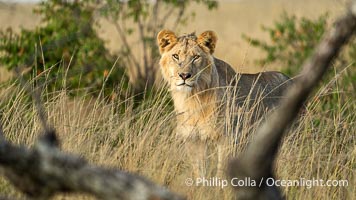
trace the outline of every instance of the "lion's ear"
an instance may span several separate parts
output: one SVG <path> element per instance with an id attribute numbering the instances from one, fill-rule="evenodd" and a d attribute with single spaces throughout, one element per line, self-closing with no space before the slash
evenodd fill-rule
<path id="1" fill-rule="evenodd" d="M 170 50 L 177 42 L 177 38 L 174 32 L 173 32 L 169 30 L 162 30 L 158 33 L 157 37 L 157 41 L 159 48 L 161 54 L 165 52 Z"/>
<path id="2" fill-rule="evenodd" d="M 207 47 L 207 49 L 210 54 L 214 53 L 215 48 L 217 40 L 217 36 L 216 36 L 215 32 L 211 31 L 206 31 L 199 35 L 197 41 L 200 46 L 206 49 Z"/>

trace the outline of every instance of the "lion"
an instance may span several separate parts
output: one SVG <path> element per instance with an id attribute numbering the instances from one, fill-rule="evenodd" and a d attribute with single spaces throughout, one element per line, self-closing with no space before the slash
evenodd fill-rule
<path id="1" fill-rule="evenodd" d="M 174 108 L 177 115 L 177 121 L 176 134 L 187 141 L 194 141 L 194 145 L 189 145 L 196 153 L 199 145 L 202 149 L 200 154 L 206 154 L 206 141 L 218 142 L 223 136 L 227 134 L 220 122 L 224 120 L 224 110 L 231 100 L 237 107 L 241 107 L 245 105 L 252 107 L 254 103 L 259 102 L 263 110 L 273 108 L 277 105 L 285 90 L 290 84 L 289 82 L 290 78 L 279 72 L 262 72 L 255 74 L 248 74 L 238 73 L 227 63 L 214 57 L 213 54 L 215 50 L 217 39 L 215 32 L 211 31 L 205 31 L 198 36 L 194 33 L 183 35 L 178 37 L 175 33 L 169 30 L 161 30 L 157 36 L 157 41 L 161 57 L 159 62 L 163 78 L 168 83 L 174 104 Z M 228 99 L 226 94 L 228 90 L 233 96 Z M 256 114 L 256 118 L 260 118 L 261 114 Z"/>

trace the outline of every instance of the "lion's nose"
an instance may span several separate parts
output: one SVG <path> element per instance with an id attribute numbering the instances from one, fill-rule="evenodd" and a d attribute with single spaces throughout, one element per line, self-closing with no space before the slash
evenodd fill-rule
<path id="1" fill-rule="evenodd" d="M 191 74 L 189 73 L 179 73 L 179 76 L 184 80 L 185 80 L 191 77 Z"/>

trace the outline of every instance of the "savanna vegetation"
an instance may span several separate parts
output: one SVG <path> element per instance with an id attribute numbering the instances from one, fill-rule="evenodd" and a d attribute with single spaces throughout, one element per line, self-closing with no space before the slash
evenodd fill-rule
<path id="1" fill-rule="evenodd" d="M 154 4 L 143 1 L 95 1 L 87 0 L 70 2 L 58 0 L 51 0 L 40 4 L 36 12 L 43 17 L 43 24 L 34 30 L 26 30 L 16 33 L 10 29 L 3 29 L 0 33 L 0 66 L 16 71 L 14 78 L 6 82 L 0 83 L 0 112 L 1 122 L 6 138 L 17 144 L 31 146 L 41 130 L 34 103 L 30 100 L 30 90 L 40 91 L 42 100 L 49 122 L 57 131 L 65 151 L 75 153 L 87 158 L 92 163 L 124 170 L 142 175 L 179 193 L 186 194 L 189 199 L 233 199 L 233 192 L 231 188 L 209 187 L 186 187 L 185 179 L 191 177 L 191 164 L 183 150 L 184 146 L 175 140 L 173 131 L 175 126 L 175 116 L 168 91 L 159 81 L 156 85 L 158 50 L 155 44 L 155 36 L 160 29 L 166 26 L 167 18 L 172 18 L 176 26 L 184 26 L 184 22 L 193 15 L 186 10 L 192 2 L 188 1 L 162 0 Z M 284 140 L 277 163 L 276 171 L 279 178 L 287 180 L 300 179 L 348 180 L 348 186 L 320 187 L 287 187 L 281 188 L 289 199 L 354 199 L 356 195 L 356 142 L 355 138 L 356 104 L 356 72 L 355 68 L 356 50 L 356 43 L 354 40 L 341 54 L 324 80 L 314 92 L 306 106 L 302 117 L 294 127 L 290 129 Z M 330 27 L 332 20 L 326 14 L 317 19 L 298 18 L 285 13 L 271 26 L 262 28 L 271 36 L 267 42 L 246 35 L 242 37 L 254 47 L 259 48 L 266 53 L 255 63 L 260 65 L 269 64 L 284 66 L 283 71 L 291 76 L 295 76 L 304 61 L 308 58 L 325 31 Z M 122 45 L 118 54 L 114 55 L 105 48 L 104 41 L 97 36 L 96 29 L 100 25 L 95 22 L 95 17 L 103 17 L 113 23 L 121 40 Z M 243 150 L 251 135 L 250 128 L 245 128 L 238 144 L 227 144 L 226 148 L 232 152 L 237 148 L 237 154 Z M 0 192 L 1 196 L 23 197 L 4 179 L 0 177 Z M 193 1 L 209 9 L 218 9 L 215 1 Z M 79 194 L 75 196 L 62 195 L 57 199 L 91 199 Z M 141 48 L 134 51 L 128 39 L 134 37 Z M 206 170 L 214 177 L 212 166 Z"/>

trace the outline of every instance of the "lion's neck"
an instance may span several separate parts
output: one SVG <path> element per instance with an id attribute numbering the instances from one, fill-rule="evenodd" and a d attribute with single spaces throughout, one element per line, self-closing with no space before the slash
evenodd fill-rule
<path id="1" fill-rule="evenodd" d="M 177 113 L 182 114 L 203 114 L 207 115 L 206 110 L 211 110 L 207 108 L 210 108 L 215 107 L 217 96 L 215 91 L 207 91 L 197 94 L 188 94 L 185 92 L 176 92 L 172 94 L 174 102 L 175 109 Z M 205 113 L 202 112 L 205 111 Z"/>

